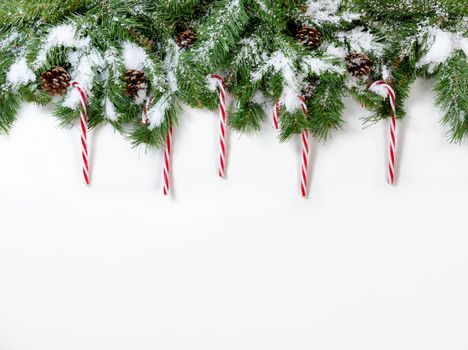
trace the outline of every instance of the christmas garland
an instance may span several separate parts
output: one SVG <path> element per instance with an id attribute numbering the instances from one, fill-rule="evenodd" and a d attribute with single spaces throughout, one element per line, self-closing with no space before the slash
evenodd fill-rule
<path id="1" fill-rule="evenodd" d="M 344 128 L 342 96 L 350 95 L 374 114 L 364 121 L 371 124 L 388 118 L 390 126 L 388 171 L 390 184 L 395 181 L 396 137 L 397 120 L 405 117 L 404 102 L 416 77 L 433 78 L 435 102 L 443 111 L 443 124 L 447 125 L 451 142 L 460 142 L 468 137 L 468 38 L 468 7 L 458 0 L 391 1 L 387 0 L 41 0 L 10 0 L 0 8 L 0 132 L 5 133 L 11 129 L 22 101 L 44 105 L 53 102 L 55 116 L 63 126 L 72 126 L 79 120 L 83 154 L 83 171 L 85 179 L 89 184 L 87 130 L 108 122 L 134 144 L 165 147 L 164 178 L 164 193 L 169 194 L 170 154 L 173 128 L 177 127 L 183 104 L 220 111 L 220 135 L 219 176 L 225 175 L 227 157 L 225 136 L 228 128 L 241 132 L 259 131 L 263 119 L 271 118 L 282 142 L 301 134 L 302 144 L 301 194 L 306 197 L 310 136 L 315 141 L 327 140 L 335 131 Z M 226 94 L 232 95 L 233 106 L 226 105 Z"/>

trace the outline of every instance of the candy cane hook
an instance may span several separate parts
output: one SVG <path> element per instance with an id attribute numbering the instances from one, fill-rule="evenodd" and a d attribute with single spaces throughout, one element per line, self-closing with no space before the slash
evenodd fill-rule
<path id="1" fill-rule="evenodd" d="M 170 181 L 171 165 L 171 161 L 172 139 L 173 129 L 171 125 L 167 134 L 166 139 L 166 144 L 164 156 L 164 164 L 163 175 L 164 179 L 163 190 L 163 194 L 168 197 L 170 190 Z"/>
<path id="2" fill-rule="evenodd" d="M 279 100 L 277 100 L 274 107 L 273 114 L 273 126 L 277 131 L 279 128 L 279 115 L 281 104 Z"/>
<path id="3" fill-rule="evenodd" d="M 87 136 L 88 132 L 88 128 L 87 109 L 87 95 L 85 91 L 82 87 L 78 82 L 75 81 L 70 84 L 76 88 L 79 94 L 80 98 L 80 131 L 81 135 L 82 155 L 83 167 L 82 171 L 85 182 L 88 186 L 90 183 L 90 169 L 89 162 L 88 141 Z"/>
<path id="4" fill-rule="evenodd" d="M 394 89 L 386 82 L 381 80 L 373 83 L 370 87 L 372 89 L 373 87 L 380 86 L 384 87 L 387 90 L 388 94 L 391 111 L 391 117 L 389 131 L 389 140 L 388 170 L 388 183 L 392 186 L 395 182 L 395 174 L 396 152 L 396 95 Z"/>
<path id="5" fill-rule="evenodd" d="M 300 189 L 302 197 L 307 197 L 308 193 L 308 184 L 309 162 L 310 153 L 309 136 L 309 132 L 306 128 L 301 134 L 302 146 L 302 153 L 301 176 L 301 180 Z M 300 100 L 301 108 L 304 114 L 308 114 L 308 111 L 305 99 L 301 96 L 298 96 L 299 100 Z"/>
<path id="6" fill-rule="evenodd" d="M 220 150 L 219 159 L 218 174 L 221 178 L 225 177 L 226 163 L 226 139 L 227 119 L 226 100 L 226 96 L 225 83 L 223 78 L 219 75 L 213 75 L 212 77 L 217 80 L 218 90 L 219 95 L 218 97 L 219 101 L 220 121 L 220 127 L 219 142 Z"/>

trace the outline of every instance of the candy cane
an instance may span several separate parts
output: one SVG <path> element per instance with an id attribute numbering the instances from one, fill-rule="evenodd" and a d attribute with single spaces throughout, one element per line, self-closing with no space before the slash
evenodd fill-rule
<path id="1" fill-rule="evenodd" d="M 218 89 L 219 95 L 220 126 L 220 134 L 219 138 L 220 150 L 219 161 L 218 174 L 222 179 L 225 175 L 226 161 L 226 134 L 227 122 L 226 99 L 226 95 L 224 79 L 218 75 L 213 75 L 213 78 L 217 80 Z"/>
<path id="2" fill-rule="evenodd" d="M 166 146 L 164 156 L 164 167 L 163 174 L 164 178 L 163 191 L 164 195 L 167 196 L 169 195 L 170 187 L 170 173 L 171 167 L 170 165 L 171 161 L 171 157 L 172 137 L 173 129 L 171 125 L 167 134 L 166 139 Z"/>
<path id="3" fill-rule="evenodd" d="M 309 133 L 307 129 L 304 129 L 301 135 L 302 143 L 302 154 L 301 177 L 301 183 L 300 188 L 302 197 L 307 197 L 308 191 L 308 181 L 310 148 L 309 145 Z M 301 108 L 304 114 L 307 114 L 308 112 L 307 106 L 305 100 L 302 96 L 298 96 L 299 100 L 300 100 Z"/>
<path id="4" fill-rule="evenodd" d="M 87 96 L 85 91 L 78 82 L 75 81 L 70 84 L 76 88 L 79 93 L 80 99 L 80 130 L 81 134 L 82 154 L 83 168 L 82 170 L 85 182 L 88 186 L 90 183 L 89 158 L 88 152 L 87 129 L 88 128 L 87 123 Z"/>
<path id="5" fill-rule="evenodd" d="M 388 183 L 392 185 L 395 183 L 395 173 L 396 151 L 396 96 L 395 92 L 391 86 L 384 81 L 376 81 L 369 87 L 382 86 L 387 90 L 391 109 L 391 116 L 389 132 L 390 140 L 389 146 L 388 169 Z"/>
<path id="6" fill-rule="evenodd" d="M 275 106 L 273 112 L 273 126 L 277 131 L 279 128 L 279 114 L 281 105 L 279 100 L 277 100 L 275 104 Z"/>
<path id="7" fill-rule="evenodd" d="M 148 111 L 154 100 L 154 98 L 152 95 L 146 102 L 144 105 L 143 110 L 141 124 L 147 126 L 145 125 L 149 125 L 150 122 L 148 118 Z"/>
<path id="8" fill-rule="evenodd" d="M 163 195 L 168 196 L 170 192 L 170 184 L 171 162 L 172 139 L 173 129 L 171 125 L 166 136 L 166 140 L 164 156 L 163 175 Z M 148 111 L 154 101 L 154 97 L 152 95 L 146 102 L 143 109 L 142 120 L 142 125 L 149 125 L 150 122 L 148 118 Z"/>

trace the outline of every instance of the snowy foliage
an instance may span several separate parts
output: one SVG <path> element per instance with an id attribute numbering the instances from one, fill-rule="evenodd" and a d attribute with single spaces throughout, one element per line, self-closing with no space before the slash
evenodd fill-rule
<path id="1" fill-rule="evenodd" d="M 319 25 L 329 23 L 334 24 L 338 24 L 343 21 L 344 22 L 350 22 L 360 18 L 359 14 L 346 11 L 340 14 L 340 8 L 342 4 L 342 0 L 309 0 L 307 4 L 307 8 L 306 15 L 308 15 L 315 24 Z"/>
<path id="2" fill-rule="evenodd" d="M 382 85 L 374 84 L 369 87 L 369 89 L 370 91 L 384 98 L 385 99 L 387 98 L 389 94 L 388 89 L 384 86 Z"/>
<path id="3" fill-rule="evenodd" d="M 148 56 L 145 50 L 141 47 L 131 42 L 123 42 L 122 49 L 122 53 L 125 69 L 130 70 L 135 70 L 142 71 L 147 64 Z"/>
<path id="4" fill-rule="evenodd" d="M 107 119 L 111 121 L 117 121 L 119 117 L 114 105 L 111 100 L 107 97 L 106 99 L 105 97 L 104 107 L 106 120 Z"/>
<path id="5" fill-rule="evenodd" d="M 300 109 L 300 103 L 298 97 L 301 93 L 304 76 L 296 70 L 294 61 L 289 57 L 287 57 L 283 51 L 275 51 L 268 59 L 260 69 L 252 73 L 252 80 L 257 81 L 263 78 L 270 71 L 277 74 L 280 73 L 283 81 L 283 91 L 280 99 L 281 103 L 285 106 L 288 112 L 293 112 L 296 110 Z"/>
<path id="6" fill-rule="evenodd" d="M 150 122 L 150 130 L 159 127 L 165 120 L 167 110 L 168 110 L 173 102 L 176 93 L 179 89 L 177 78 L 177 70 L 180 58 L 179 51 L 174 41 L 169 41 L 168 51 L 164 62 L 167 84 L 167 90 L 163 95 L 148 111 L 148 118 Z"/>
<path id="7" fill-rule="evenodd" d="M 345 72 L 344 68 L 335 65 L 320 58 L 310 56 L 306 56 L 302 61 L 302 69 L 306 74 L 310 74 L 319 75 L 325 72 L 332 72 L 342 74 Z"/>
<path id="8" fill-rule="evenodd" d="M 206 30 L 208 38 L 202 42 L 204 43 L 196 49 L 194 53 L 195 59 L 202 62 L 210 58 L 210 54 L 212 53 L 214 48 L 218 45 L 223 44 L 219 41 L 225 39 L 222 34 L 224 29 L 229 25 L 232 24 L 232 20 L 238 17 L 241 12 L 241 4 L 240 0 L 229 0 L 221 15 L 217 16 L 213 22 L 207 26 Z"/>
<path id="9" fill-rule="evenodd" d="M 102 69 L 104 66 L 104 59 L 97 50 L 93 49 L 90 52 L 82 53 L 75 51 L 70 52 L 68 58 L 73 68 L 70 75 L 73 80 L 79 83 L 84 90 L 89 94 L 91 94 L 96 74 L 98 69 Z M 65 98 L 62 105 L 71 109 L 75 109 L 79 106 L 80 100 L 80 96 L 76 88 L 71 88 Z"/>
<path id="10" fill-rule="evenodd" d="M 6 81 L 13 87 L 17 87 L 28 84 L 36 79 L 35 75 L 28 65 L 25 57 L 21 57 L 20 59 L 11 66 L 7 74 Z"/>
<path id="11" fill-rule="evenodd" d="M 80 38 L 75 27 L 71 24 L 64 24 L 52 28 L 44 41 L 41 46 L 41 48 L 37 55 L 37 57 L 33 64 L 33 68 L 36 69 L 40 68 L 46 61 L 48 52 L 52 49 L 58 47 L 81 49 L 88 47 L 90 42 L 90 38 Z"/>
<path id="12" fill-rule="evenodd" d="M 425 54 L 417 63 L 417 67 L 427 66 L 428 72 L 433 73 L 439 65 L 447 61 L 453 54 L 457 50 L 463 50 L 466 56 L 468 53 L 468 39 L 461 34 L 444 31 L 436 27 L 429 27 L 423 29 L 420 33 L 421 37 L 426 37 Z"/>
<path id="13" fill-rule="evenodd" d="M 7 37 L 2 40 L 0 40 L 0 50 L 2 50 L 6 48 L 18 38 L 19 38 L 20 35 L 15 28 Z"/>
<path id="14" fill-rule="evenodd" d="M 352 52 L 358 52 L 362 53 L 373 54 L 377 56 L 381 56 L 384 51 L 384 45 L 376 40 L 376 37 L 368 30 L 366 30 L 362 27 L 357 27 L 347 32 L 342 32 L 338 33 L 338 39 L 343 43 L 347 44 Z"/>

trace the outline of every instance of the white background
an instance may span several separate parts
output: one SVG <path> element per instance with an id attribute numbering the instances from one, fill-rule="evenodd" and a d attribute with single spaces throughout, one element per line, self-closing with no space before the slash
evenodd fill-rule
<path id="1" fill-rule="evenodd" d="M 108 126 L 92 132 L 93 179 L 91 188 L 82 185 L 78 129 L 60 130 L 48 110 L 25 104 L 10 136 L 0 137 L 0 350 L 150 350 L 307 350 L 464 350 L 468 349 L 468 201 L 468 145 L 447 144 L 440 112 L 433 106 L 430 81 L 417 81 L 407 105 L 409 116 L 399 127 L 399 183 L 394 189 L 385 183 L 385 161 L 387 130 L 385 122 L 363 129 L 360 119 L 367 113 L 350 100 L 346 99 L 346 129 L 325 145 L 313 143 L 310 195 L 308 201 L 299 197 L 299 140 L 280 145 L 268 120 L 259 136 L 231 134 L 227 181 L 216 178 L 218 118 L 216 113 L 187 110 L 174 136 L 173 171 L 174 196 L 170 200 L 162 196 L 162 151 L 134 149 Z"/>

